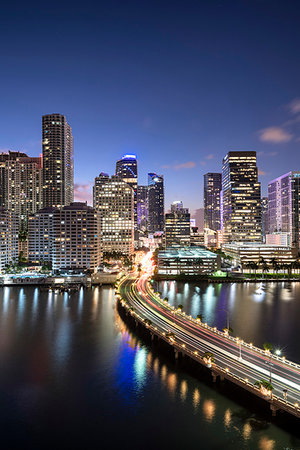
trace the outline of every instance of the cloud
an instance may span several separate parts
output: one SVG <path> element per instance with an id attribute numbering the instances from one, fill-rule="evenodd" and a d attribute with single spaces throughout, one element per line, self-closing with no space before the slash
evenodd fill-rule
<path id="1" fill-rule="evenodd" d="M 276 151 L 269 152 L 259 151 L 258 153 L 257 151 L 257 156 L 262 156 L 273 157 L 278 155 L 278 152 Z"/>
<path id="2" fill-rule="evenodd" d="M 175 170 L 186 169 L 190 169 L 195 167 L 196 165 L 196 163 L 192 161 L 190 161 L 188 162 L 176 165 L 174 167 Z"/>
<path id="3" fill-rule="evenodd" d="M 74 195 L 75 201 L 82 202 L 88 201 L 88 204 L 92 204 L 92 198 L 91 183 L 82 184 L 80 183 L 75 183 L 74 186 Z"/>
<path id="4" fill-rule="evenodd" d="M 210 160 L 214 159 L 214 154 L 208 154 L 205 158 L 206 160 Z"/>
<path id="5" fill-rule="evenodd" d="M 258 175 L 262 176 L 267 175 L 267 172 L 264 171 L 260 169 L 258 169 Z"/>
<path id="6" fill-rule="evenodd" d="M 290 102 L 287 106 L 291 114 L 296 114 L 300 113 L 300 98 L 296 98 Z"/>
<path id="7" fill-rule="evenodd" d="M 268 142 L 277 144 L 281 143 L 288 142 L 293 138 L 292 134 L 281 127 L 277 127 L 273 126 L 275 127 L 270 127 L 260 130 L 259 134 L 260 136 L 260 140 L 263 142 Z"/>

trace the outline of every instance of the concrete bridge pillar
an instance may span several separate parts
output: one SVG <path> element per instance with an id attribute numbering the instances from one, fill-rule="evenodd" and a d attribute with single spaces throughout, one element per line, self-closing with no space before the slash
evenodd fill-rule
<path id="1" fill-rule="evenodd" d="M 178 350 L 174 349 L 175 357 L 176 360 L 178 360 L 180 352 Z"/>
<path id="2" fill-rule="evenodd" d="M 213 381 L 215 383 L 217 379 L 217 375 L 213 372 L 211 372 Z"/>
<path id="3" fill-rule="evenodd" d="M 154 341 L 155 335 L 154 333 L 151 333 L 151 341 Z"/>
<path id="4" fill-rule="evenodd" d="M 276 413 L 278 409 L 277 408 L 274 404 L 271 403 L 270 406 L 270 408 L 272 412 L 272 416 L 276 416 Z"/>

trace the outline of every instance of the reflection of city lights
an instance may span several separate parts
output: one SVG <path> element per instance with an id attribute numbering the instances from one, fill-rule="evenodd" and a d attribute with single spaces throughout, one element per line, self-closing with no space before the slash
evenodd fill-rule
<path id="1" fill-rule="evenodd" d="M 243 428 L 243 435 L 244 439 L 249 439 L 251 434 L 251 429 L 252 431 L 251 427 L 249 423 L 245 423 L 244 427 Z"/>
<path id="2" fill-rule="evenodd" d="M 167 376 L 167 386 L 170 393 L 171 394 L 173 395 L 176 389 L 177 383 L 177 377 L 175 373 L 172 373 Z"/>
<path id="3" fill-rule="evenodd" d="M 188 389 L 186 380 L 182 380 L 180 387 L 180 396 L 182 401 L 185 401 L 187 393 L 187 391 Z"/>
<path id="4" fill-rule="evenodd" d="M 230 409 L 227 409 L 225 412 L 224 418 L 224 422 L 226 427 L 229 427 L 231 422 L 231 418 L 232 414 Z"/>
<path id="5" fill-rule="evenodd" d="M 200 393 L 198 388 L 195 388 L 193 396 L 193 404 L 195 408 L 196 410 L 200 402 Z"/>
<path id="6" fill-rule="evenodd" d="M 215 408 L 216 410 L 215 402 L 211 400 L 205 400 L 203 404 L 203 411 L 207 421 L 212 421 L 213 418 L 215 414 Z"/>
<path id="7" fill-rule="evenodd" d="M 259 441 L 259 449 L 264 450 L 273 450 L 275 447 L 275 441 L 268 438 L 269 437 L 263 436 Z"/>
<path id="8" fill-rule="evenodd" d="M 166 378 L 167 372 L 167 370 L 166 365 L 163 365 L 161 369 L 161 380 L 164 382 Z"/>

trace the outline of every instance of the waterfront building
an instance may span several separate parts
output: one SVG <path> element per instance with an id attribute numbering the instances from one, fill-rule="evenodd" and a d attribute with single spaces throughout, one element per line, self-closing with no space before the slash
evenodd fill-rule
<path id="1" fill-rule="evenodd" d="M 150 233 L 161 232 L 164 230 L 164 179 L 162 175 L 158 175 L 155 173 L 148 173 L 148 230 Z"/>
<path id="2" fill-rule="evenodd" d="M 148 186 L 140 185 L 137 188 L 137 226 L 138 230 L 142 233 L 144 233 L 147 231 L 148 211 Z"/>
<path id="3" fill-rule="evenodd" d="M 291 244 L 299 248 L 299 231 L 300 199 L 300 172 L 291 171 L 271 181 L 268 186 L 268 197 L 269 219 L 269 233 L 282 232 L 289 233 L 291 238 Z"/>
<path id="4" fill-rule="evenodd" d="M 159 275 L 177 275 L 182 274 L 189 275 L 208 274 L 213 272 L 219 268 L 220 260 L 220 256 L 201 247 L 191 247 L 182 249 L 168 248 L 164 251 L 158 251 L 158 268 L 157 270 Z"/>
<path id="5" fill-rule="evenodd" d="M 19 254 L 18 249 L 18 218 L 16 214 L 11 211 L 5 209 L 0 206 L 0 270 L 3 271 L 7 265 L 17 263 Z"/>
<path id="6" fill-rule="evenodd" d="M 53 215 L 59 209 L 51 207 L 47 207 L 40 210 L 36 213 L 30 216 L 28 220 L 28 259 L 30 263 L 37 264 L 48 263 L 52 266 L 53 258 L 53 246 L 54 242 Z"/>
<path id="7" fill-rule="evenodd" d="M 197 226 L 193 227 L 191 227 L 190 234 L 190 245 L 198 247 L 199 246 L 204 246 L 204 232 L 199 230 Z"/>
<path id="8" fill-rule="evenodd" d="M 43 207 L 60 207 L 68 205 L 73 202 L 74 196 L 73 161 L 73 143 L 72 130 L 65 117 L 60 114 L 50 114 L 42 116 L 42 137 L 43 159 Z"/>
<path id="9" fill-rule="evenodd" d="M 62 208 L 45 208 L 34 215 L 30 217 L 28 238 L 29 244 L 29 262 L 42 264 L 44 262 L 52 263 L 52 270 L 69 269 L 73 270 L 82 269 L 88 269 L 93 271 L 97 269 L 101 262 L 100 239 L 100 222 L 98 213 L 91 207 L 84 203 L 76 202 Z"/>
<path id="10" fill-rule="evenodd" d="M 220 222 L 220 195 L 222 188 L 222 173 L 206 173 L 204 176 L 204 227 L 215 231 L 219 230 L 221 225 Z"/>
<path id="11" fill-rule="evenodd" d="M 297 249 L 282 245 L 275 245 L 249 242 L 245 243 L 239 242 L 233 243 L 224 243 L 222 246 L 222 251 L 226 254 L 232 257 L 234 265 L 240 265 L 245 268 L 247 264 L 254 262 L 260 264 L 262 260 L 268 265 L 271 271 L 273 261 L 275 260 L 279 264 L 289 264 L 296 261 L 298 254 Z"/>
<path id="12" fill-rule="evenodd" d="M 136 155 L 132 154 L 125 154 L 121 159 L 116 162 L 116 175 L 124 181 L 130 186 L 131 186 L 134 192 L 134 226 L 135 232 L 137 229 L 137 189 L 138 191 L 137 182 L 138 176 L 137 159 Z M 137 239 L 137 234 L 136 237 Z"/>
<path id="13" fill-rule="evenodd" d="M 116 176 L 109 177 L 107 174 L 100 173 L 99 177 L 96 177 L 93 192 L 93 204 L 95 209 L 99 212 L 100 224 L 101 247 L 103 252 L 115 252 L 130 256 L 134 250 L 134 191 L 132 187 L 120 178 Z"/>
<path id="14" fill-rule="evenodd" d="M 181 247 L 190 246 L 190 228 L 191 230 L 190 221 L 190 214 L 188 209 L 183 207 L 182 201 L 174 201 L 171 206 L 171 212 L 165 214 L 165 243 L 166 247 Z"/>
<path id="15" fill-rule="evenodd" d="M 205 228 L 204 231 L 204 243 L 205 247 L 214 248 L 218 247 L 217 246 L 217 231 L 209 229 L 210 228 Z"/>
<path id="16" fill-rule="evenodd" d="M 262 242 L 266 242 L 266 236 L 269 232 L 269 212 L 268 201 L 268 197 L 262 197 L 261 202 L 261 210 L 262 230 Z"/>
<path id="17" fill-rule="evenodd" d="M 256 151 L 229 151 L 223 160 L 222 173 L 222 220 L 223 238 L 224 242 L 234 242 L 238 241 L 247 242 L 261 242 L 261 207 L 260 184 L 258 181 L 258 171 L 256 161 Z"/>
<path id="18" fill-rule="evenodd" d="M 6 209 L 11 211 L 17 215 L 20 230 L 27 230 L 27 221 L 29 215 L 39 210 L 42 206 L 42 157 L 29 157 L 27 154 L 19 152 L 10 152 L 0 154 L 0 198 L 1 206 Z"/>

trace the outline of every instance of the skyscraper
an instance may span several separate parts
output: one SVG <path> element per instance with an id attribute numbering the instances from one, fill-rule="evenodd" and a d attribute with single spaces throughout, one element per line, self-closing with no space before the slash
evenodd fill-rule
<path id="1" fill-rule="evenodd" d="M 95 178 L 95 183 L 93 191 L 93 201 L 94 207 L 100 214 L 100 224 L 101 248 L 103 252 L 115 252 L 130 255 L 134 252 L 134 191 L 127 183 L 117 176 L 110 177 L 106 174 L 101 173 L 100 176 Z"/>
<path id="2" fill-rule="evenodd" d="M 137 187 L 137 226 L 139 231 L 144 232 L 147 230 L 148 210 L 148 186 L 141 185 Z"/>
<path id="3" fill-rule="evenodd" d="M 190 246 L 190 239 L 191 229 L 190 214 L 188 209 L 183 207 L 182 202 L 174 201 L 171 206 L 171 212 L 165 214 L 165 239 L 166 247 L 181 247 Z"/>
<path id="4" fill-rule="evenodd" d="M 260 185 L 258 181 L 258 171 L 256 161 L 256 151 L 231 151 L 223 158 L 222 177 L 222 204 L 223 238 L 224 242 L 245 241 L 249 242 L 252 241 L 256 242 L 261 241 L 261 208 Z"/>
<path id="5" fill-rule="evenodd" d="M 0 270 L 5 269 L 5 266 L 12 263 L 16 263 L 18 260 L 18 218 L 16 214 L 10 211 L 0 207 Z"/>
<path id="6" fill-rule="evenodd" d="M 42 157 L 29 157 L 24 153 L 18 152 L 0 153 L 0 200 L 2 206 L 16 214 L 18 218 L 19 228 L 23 230 L 27 230 L 27 220 L 29 215 L 34 213 L 42 207 Z"/>
<path id="7" fill-rule="evenodd" d="M 125 154 L 121 159 L 116 162 L 116 176 L 120 177 L 124 181 L 131 186 L 134 192 L 134 227 L 137 231 L 137 180 L 138 174 L 137 163 L 137 159 L 136 155 L 130 154 Z"/>
<path id="8" fill-rule="evenodd" d="M 300 172 L 291 171 L 271 181 L 268 186 L 269 227 L 269 233 L 282 232 L 289 233 L 292 245 L 299 247 L 300 221 Z"/>
<path id="9" fill-rule="evenodd" d="M 68 205 L 73 202 L 74 194 L 73 163 L 73 140 L 71 128 L 64 115 L 59 114 L 50 114 L 42 116 L 42 136 L 43 158 L 43 207 L 60 207 Z"/>
<path id="10" fill-rule="evenodd" d="M 269 214 L 268 201 L 268 197 L 262 197 L 261 202 L 261 210 L 262 230 L 262 241 L 265 242 L 266 242 L 266 236 L 269 232 Z"/>
<path id="11" fill-rule="evenodd" d="M 164 179 L 162 175 L 158 175 L 155 173 L 148 173 L 148 230 L 150 233 L 161 232 L 164 230 Z"/>
<path id="12" fill-rule="evenodd" d="M 220 195 L 222 187 L 222 173 L 206 173 L 204 176 L 204 228 L 208 228 L 212 230 L 216 231 L 220 229 Z"/>

